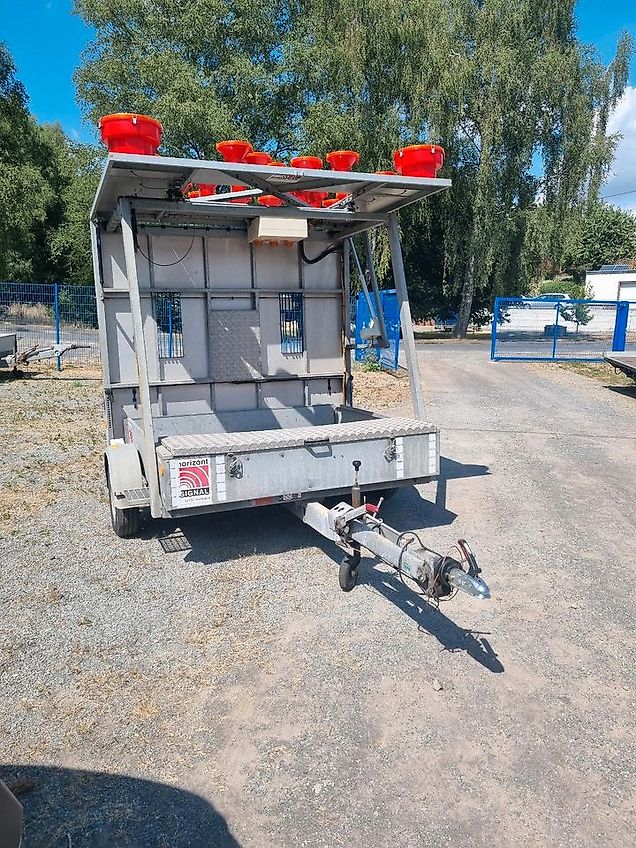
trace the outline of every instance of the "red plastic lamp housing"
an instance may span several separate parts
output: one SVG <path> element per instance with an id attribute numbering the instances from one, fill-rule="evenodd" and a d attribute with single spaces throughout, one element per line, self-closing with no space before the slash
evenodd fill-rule
<path id="1" fill-rule="evenodd" d="M 229 162 L 243 162 L 247 154 L 253 152 L 253 147 L 249 142 L 238 140 L 228 140 L 216 143 L 216 149 L 221 155 L 224 161 Z"/>
<path id="2" fill-rule="evenodd" d="M 117 113 L 101 117 L 98 124 L 102 140 L 107 146 L 110 153 L 129 153 L 139 155 L 156 155 L 162 139 L 162 124 L 157 120 L 147 116 L 130 113 Z"/>
<path id="3" fill-rule="evenodd" d="M 438 145 L 426 144 L 406 146 L 394 152 L 393 157 L 394 163 L 397 173 L 406 176 L 417 176 L 435 178 L 439 169 L 443 166 L 445 155 L 444 148 Z"/>

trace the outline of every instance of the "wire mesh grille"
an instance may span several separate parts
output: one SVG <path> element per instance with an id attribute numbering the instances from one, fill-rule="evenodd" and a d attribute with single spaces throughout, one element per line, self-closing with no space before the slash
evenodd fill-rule
<path id="1" fill-rule="evenodd" d="M 284 354 L 300 354 L 304 352 L 304 328 L 303 297 L 301 292 L 280 292 L 279 297 L 281 351 Z"/>
<path id="2" fill-rule="evenodd" d="M 183 357 L 184 353 L 183 328 L 182 316 L 181 297 L 178 292 L 154 292 L 152 296 L 153 311 L 157 327 L 157 342 L 159 359 L 171 359 Z"/>
<path id="3" fill-rule="evenodd" d="M 636 303 L 564 299 L 556 301 L 524 299 L 496 298 L 492 328 L 492 342 L 491 355 L 492 359 L 572 360 L 602 361 L 604 352 L 614 349 L 622 350 L 636 349 L 636 333 L 632 331 Z"/>
<path id="4" fill-rule="evenodd" d="M 32 283 L 0 282 L 0 332 L 16 333 L 19 353 L 37 346 L 45 347 L 55 344 L 75 343 L 82 346 L 66 352 L 60 364 L 93 364 L 99 362 L 100 355 L 97 325 L 97 307 L 93 285 L 72 285 L 49 283 Z"/>

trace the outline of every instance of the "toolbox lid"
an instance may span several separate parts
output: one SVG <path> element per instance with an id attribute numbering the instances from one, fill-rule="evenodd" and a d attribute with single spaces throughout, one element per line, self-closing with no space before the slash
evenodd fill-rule
<path id="1" fill-rule="evenodd" d="M 310 447 L 320 444 L 337 444 L 438 433 L 438 429 L 435 425 L 415 419 L 396 417 L 383 417 L 343 423 L 254 431 L 166 436 L 160 441 L 168 457 L 198 456 Z"/>

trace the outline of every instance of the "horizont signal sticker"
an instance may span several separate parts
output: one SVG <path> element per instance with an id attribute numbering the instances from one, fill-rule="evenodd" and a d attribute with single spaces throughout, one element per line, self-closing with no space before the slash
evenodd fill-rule
<path id="1" fill-rule="evenodd" d="M 173 507 L 185 508 L 212 503 L 211 476 L 212 472 L 211 457 L 200 457 L 198 458 L 172 460 L 171 475 L 171 490 Z"/>

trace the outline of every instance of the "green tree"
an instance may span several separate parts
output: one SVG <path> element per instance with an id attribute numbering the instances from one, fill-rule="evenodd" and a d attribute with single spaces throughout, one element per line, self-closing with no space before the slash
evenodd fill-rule
<path id="1" fill-rule="evenodd" d="M 56 187 L 60 210 L 60 214 L 49 234 L 48 247 L 48 260 L 60 281 L 76 284 L 92 284 L 93 276 L 90 240 L 89 215 L 103 168 L 104 151 L 94 146 L 70 141 L 59 127 L 49 127 L 45 129 L 48 134 L 52 163 L 57 176 Z"/>
<path id="2" fill-rule="evenodd" d="M 78 91 L 92 120 L 111 111 L 147 111 L 165 123 L 165 153 L 213 157 L 215 140 L 241 135 L 279 155 L 302 151 L 323 154 L 330 149 L 352 147 L 361 153 L 362 167 L 371 171 L 389 167 L 393 150 L 404 144 L 428 140 L 443 144 L 448 154 L 443 174 L 453 179 L 452 191 L 403 212 L 400 220 L 414 299 L 420 314 L 432 313 L 443 303 L 459 308 L 459 333 L 464 334 L 470 320 L 491 308 L 493 294 L 523 294 L 542 264 L 560 265 L 565 233 L 574 212 L 596 195 L 613 153 L 615 140 L 606 136 L 607 116 L 624 88 L 631 41 L 623 37 L 615 60 L 606 68 L 576 38 L 573 0 L 401 0 L 306 0 L 302 4 L 278 0 L 249 5 L 243 0 L 109 0 L 77 0 L 76 9 L 98 33 L 77 73 Z M 386 242 L 380 234 L 374 243 L 380 268 L 388 273 Z"/>
<path id="3" fill-rule="evenodd" d="M 92 280 L 88 218 L 101 169 L 102 151 L 88 145 L 81 145 L 70 142 L 59 125 L 38 125 L 29 113 L 27 94 L 22 84 L 17 80 L 13 61 L 6 46 L 0 43 L 0 279 L 20 281 L 57 281 L 85 283 Z"/>
<path id="4" fill-rule="evenodd" d="M 567 236 L 564 251 L 564 267 L 579 282 L 585 279 L 585 271 L 597 269 L 604 264 L 636 260 L 636 217 L 633 213 L 600 203 L 596 203 L 575 217 Z"/>
<path id="5" fill-rule="evenodd" d="M 591 322 L 594 316 L 586 303 L 580 303 L 568 304 L 565 302 L 559 304 L 559 312 L 564 321 L 575 323 L 575 334 L 578 335 L 579 327 L 584 326 Z"/>
<path id="6" fill-rule="evenodd" d="M 106 113 L 134 111 L 148 113 L 162 121 L 165 130 L 163 149 L 167 154 L 215 158 L 215 141 L 244 136 L 260 147 L 266 146 L 277 154 L 295 149 L 295 115 L 301 93 L 286 76 L 282 51 L 283 40 L 298 14 L 295 4 L 268 0 L 258 3 L 233 0 L 151 0 L 141 3 L 136 0 L 76 0 L 75 9 L 96 31 L 96 38 L 85 52 L 83 64 L 76 72 L 77 89 L 89 117 L 95 122 Z"/>
<path id="7" fill-rule="evenodd" d="M 6 45 L 0 42 L 0 280 L 30 280 L 38 270 L 38 256 L 41 251 L 42 228 L 46 221 L 49 205 L 53 198 L 53 192 L 39 166 L 44 156 L 42 142 L 37 126 L 30 116 L 27 106 L 28 100 L 24 87 L 16 78 L 15 66 Z"/>

